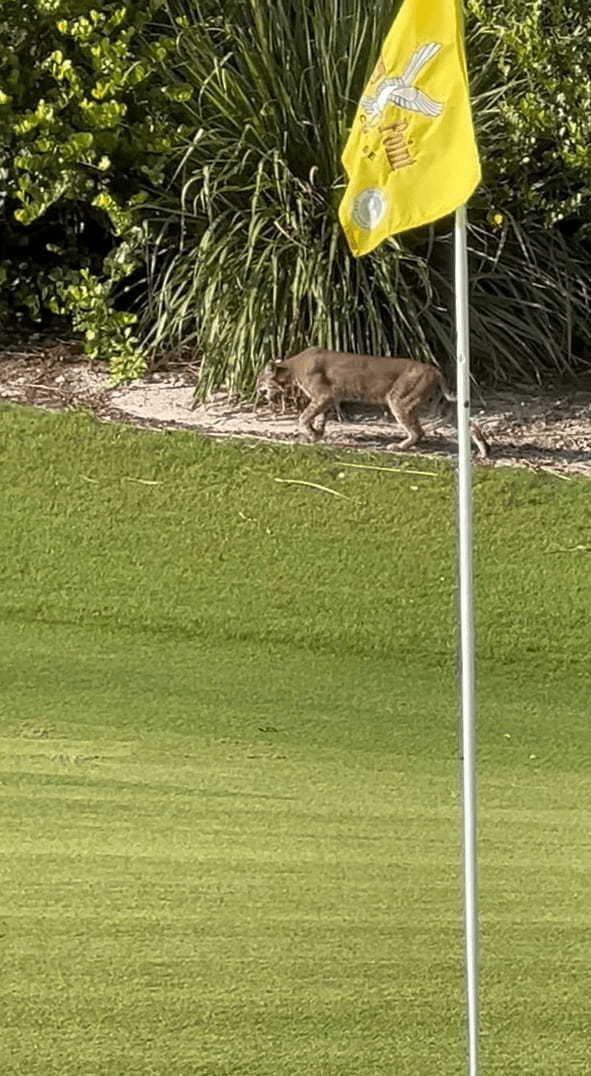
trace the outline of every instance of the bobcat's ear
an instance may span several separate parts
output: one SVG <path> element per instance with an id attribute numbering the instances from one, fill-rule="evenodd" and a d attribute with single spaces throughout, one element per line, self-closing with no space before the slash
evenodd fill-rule
<path id="1" fill-rule="evenodd" d="M 287 363 L 285 359 L 280 358 L 276 358 L 273 363 L 274 369 L 287 369 Z"/>

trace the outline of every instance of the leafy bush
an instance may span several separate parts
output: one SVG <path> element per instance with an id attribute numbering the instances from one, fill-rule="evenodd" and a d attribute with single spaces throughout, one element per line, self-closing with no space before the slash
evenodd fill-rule
<path id="1" fill-rule="evenodd" d="M 109 0 L 97 10 L 89 0 L 7 0 L 0 14 L 0 159 L 5 189 L 3 238 L 0 253 L 0 283 L 16 315 L 40 319 L 45 309 L 68 317 L 82 334 L 90 357 L 109 353 L 115 375 L 130 375 L 143 367 L 142 353 L 132 327 L 136 316 L 116 306 L 117 289 L 144 256 L 145 239 L 140 210 L 149 187 L 163 184 L 178 104 L 188 92 L 176 80 L 173 87 L 162 76 L 175 40 L 158 32 L 155 19 L 162 0 Z"/>
<path id="2" fill-rule="evenodd" d="M 591 142 L 591 81 L 589 77 L 589 33 L 590 21 L 588 0 L 529 0 L 525 6 L 521 0 L 468 0 L 469 25 L 473 84 L 482 93 L 488 91 L 495 106 L 488 112 L 488 123 L 480 132 L 488 186 L 496 201 L 518 216 L 522 223 L 533 221 L 550 227 L 564 221 L 569 231 L 589 232 L 591 224 L 591 187 L 588 150 Z"/>

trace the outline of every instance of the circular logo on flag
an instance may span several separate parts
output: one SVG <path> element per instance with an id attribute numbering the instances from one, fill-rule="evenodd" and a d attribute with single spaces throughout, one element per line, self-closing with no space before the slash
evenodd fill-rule
<path id="1" fill-rule="evenodd" d="M 375 188 L 367 188 L 359 193 L 355 198 L 352 207 L 352 217 L 355 224 L 364 230 L 369 231 L 376 227 L 382 219 L 386 209 L 386 200 L 382 190 Z"/>

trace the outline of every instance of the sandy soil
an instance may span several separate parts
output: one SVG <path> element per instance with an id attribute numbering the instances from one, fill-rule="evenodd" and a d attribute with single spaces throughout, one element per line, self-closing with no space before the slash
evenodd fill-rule
<path id="1" fill-rule="evenodd" d="M 242 437 L 288 442 L 297 440 L 295 413 L 278 414 L 262 403 L 257 408 L 232 401 L 222 392 L 205 404 L 193 405 L 194 368 L 190 364 L 176 365 L 114 390 L 105 364 L 90 364 L 80 357 L 78 346 L 72 342 L 38 336 L 25 341 L 4 341 L 0 351 L 0 398 L 50 409 L 65 410 L 82 407 L 92 410 L 101 421 L 117 421 L 145 427 L 191 429 L 213 437 Z M 565 478 L 574 474 L 591 475 L 591 380 L 574 388 L 550 391 L 519 390 L 473 394 L 473 410 L 493 446 L 490 460 L 480 466 L 510 465 L 547 470 Z M 344 421 L 328 421 L 325 440 L 330 446 L 378 450 L 394 450 L 401 434 L 395 423 L 381 415 L 350 408 Z M 439 420 L 424 422 L 427 436 L 413 455 L 456 456 L 456 443 L 453 427 Z"/>

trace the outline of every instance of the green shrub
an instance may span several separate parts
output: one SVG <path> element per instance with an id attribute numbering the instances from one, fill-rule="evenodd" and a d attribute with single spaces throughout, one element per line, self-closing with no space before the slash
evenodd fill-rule
<path id="1" fill-rule="evenodd" d="M 23 4 L 8 0 L 0 14 L 0 163 L 5 179 L 4 224 L 0 264 L 0 282 L 14 314 L 39 319 L 46 310 L 66 316 L 83 335 L 88 356 L 110 355 L 114 374 L 130 376 L 143 367 L 142 351 L 133 330 L 136 315 L 116 307 L 121 283 L 145 258 L 145 239 L 140 209 L 150 187 L 164 183 L 178 104 L 188 92 L 176 80 L 172 87 L 164 76 L 167 58 L 174 49 L 174 39 L 159 32 L 155 21 L 162 0 L 112 0 L 97 7 L 87 0 L 29 0 Z"/>
<path id="2" fill-rule="evenodd" d="M 522 224 L 532 222 L 550 227 L 564 221 L 569 231 L 589 232 L 591 221 L 591 187 L 589 153 L 591 138 L 591 81 L 589 77 L 589 43 L 590 17 L 588 0 L 501 0 L 467 0 L 472 79 L 476 92 L 489 93 L 492 106 L 480 131 L 488 187 L 495 202 L 517 216 Z"/>

